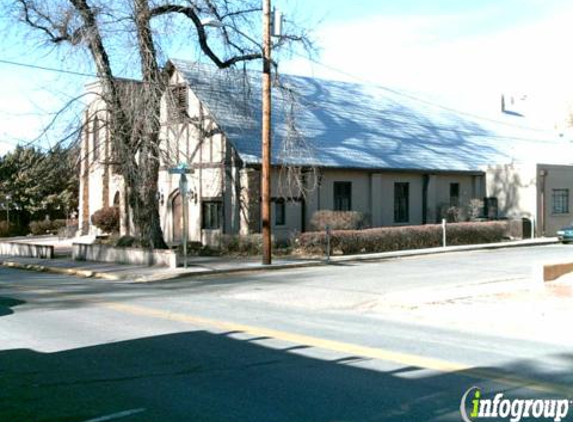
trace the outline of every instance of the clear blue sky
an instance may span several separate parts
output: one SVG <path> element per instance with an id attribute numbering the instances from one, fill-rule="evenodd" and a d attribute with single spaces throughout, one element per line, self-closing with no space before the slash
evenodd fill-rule
<path id="1" fill-rule="evenodd" d="M 568 83 L 565 77 L 573 72 L 573 65 L 568 58 L 573 31 L 568 23 L 573 21 L 573 6 L 569 0 L 403 0 L 396 1 L 300 0 L 275 0 L 274 4 L 303 23 L 314 27 L 318 45 L 321 49 L 319 60 L 340 71 L 386 85 L 397 85 L 422 90 L 426 87 L 457 90 L 462 86 L 473 86 L 527 90 L 532 89 L 548 93 L 558 83 Z M 64 101 L 79 94 L 87 79 L 16 67 L 0 63 L 0 77 L 3 83 L 0 87 L 0 152 L 13 145 L 33 138 L 50 119 L 49 113 L 57 110 Z M 3 36 L 0 40 L 0 59 L 74 70 L 90 70 L 80 67 L 64 55 L 36 47 L 30 42 L 23 42 L 23 35 L 4 15 L 0 20 Z M 280 63 L 286 71 L 335 78 L 349 78 L 295 58 Z M 173 56 L 189 56 L 188 51 L 169 51 Z"/>

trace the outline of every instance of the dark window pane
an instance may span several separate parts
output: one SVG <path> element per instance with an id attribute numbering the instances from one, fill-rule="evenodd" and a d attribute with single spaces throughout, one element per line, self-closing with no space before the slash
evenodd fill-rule
<path id="1" fill-rule="evenodd" d="M 569 213 L 569 189 L 552 189 L 552 212 L 555 214 L 565 214 Z"/>
<path id="2" fill-rule="evenodd" d="M 202 203 L 202 228 L 211 230 L 212 229 L 220 229 L 222 221 L 222 206 L 221 202 L 217 201 L 207 201 Z"/>
<path id="3" fill-rule="evenodd" d="M 278 199 L 275 203 L 275 225 L 280 226 L 285 225 L 286 223 L 286 207 L 284 199 Z"/>
<path id="4" fill-rule="evenodd" d="M 459 183 L 450 183 L 450 206 L 459 206 L 459 195 L 460 187 Z"/>
<path id="5" fill-rule="evenodd" d="M 99 159 L 99 155 L 100 143 L 99 144 L 100 128 L 99 120 L 96 116 L 93 123 L 93 153 L 94 161 L 98 160 Z"/>
<path id="6" fill-rule="evenodd" d="M 171 120 L 179 121 L 183 119 L 187 114 L 187 108 L 188 104 L 187 97 L 187 87 L 184 85 L 178 85 L 170 88 L 168 98 L 167 96 L 168 115 Z"/>
<path id="7" fill-rule="evenodd" d="M 351 182 L 334 182 L 334 211 L 350 211 L 352 208 L 351 200 L 352 192 L 352 186 Z"/>
<path id="8" fill-rule="evenodd" d="M 409 221 L 409 183 L 395 183 L 394 188 L 394 221 L 397 223 L 404 223 Z"/>

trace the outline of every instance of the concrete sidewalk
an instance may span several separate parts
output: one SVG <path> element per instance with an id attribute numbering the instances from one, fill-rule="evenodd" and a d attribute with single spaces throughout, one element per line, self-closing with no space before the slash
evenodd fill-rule
<path id="1" fill-rule="evenodd" d="M 138 282 L 146 282 L 176 279 L 190 276 L 257 271 L 263 271 L 325 265 L 327 264 L 326 259 L 302 259 L 293 257 L 274 259 L 272 265 L 266 266 L 261 264 L 260 258 L 241 258 L 194 256 L 188 258 L 188 268 L 174 268 L 141 266 L 98 262 L 75 261 L 66 256 L 54 259 L 46 259 L 0 256 L 0 265 L 27 270 L 49 272 L 72 275 L 82 277 L 92 277 L 113 280 L 132 280 Z M 490 244 L 457 246 L 368 254 L 341 256 L 334 256 L 330 258 L 331 263 L 359 261 L 370 261 L 468 251 L 545 245 L 557 243 L 557 238 L 540 238 L 536 239 L 515 241 Z"/>
<path id="2" fill-rule="evenodd" d="M 157 266 L 145 266 L 97 262 L 75 261 L 68 258 L 50 259 L 43 259 L 0 256 L 0 265 L 27 270 L 65 274 L 82 277 L 91 277 L 112 280 L 131 280 L 137 282 L 146 282 L 176 279 L 191 276 L 243 272 L 292 268 L 321 265 L 325 263 L 315 260 L 275 259 L 270 267 L 262 265 L 259 258 L 197 257 L 188 257 L 188 268 L 179 267 L 175 269 Z"/>
<path id="3" fill-rule="evenodd" d="M 388 296 L 367 310 L 367 314 L 376 316 L 385 320 L 390 319 L 404 323 L 419 324 L 439 328 L 446 327 L 465 333 L 469 336 L 478 334 L 489 335 L 495 334 L 510 338 L 573 346 L 573 338 L 569 336 L 573 299 L 573 274 L 567 274 L 554 281 L 541 284 L 527 279 L 519 279 L 502 282 L 479 284 L 446 289 L 437 292 L 423 289 Z"/>

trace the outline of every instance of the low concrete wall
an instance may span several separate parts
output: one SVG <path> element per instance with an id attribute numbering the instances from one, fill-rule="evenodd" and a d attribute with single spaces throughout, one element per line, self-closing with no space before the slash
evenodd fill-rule
<path id="1" fill-rule="evenodd" d="M 47 259 L 54 259 L 54 246 L 50 245 L 44 245 L 20 242 L 0 242 L 0 255 L 5 255 L 23 257 L 29 257 Z"/>
<path id="2" fill-rule="evenodd" d="M 172 268 L 176 268 L 177 263 L 176 258 L 176 252 L 169 250 L 155 250 L 151 251 L 137 248 L 118 248 L 95 244 L 89 244 L 73 243 L 72 248 L 72 258 L 76 260 L 85 261 L 95 261 L 110 262 L 122 264 L 147 265 L 151 266 L 153 265 L 166 266 Z"/>
<path id="3" fill-rule="evenodd" d="M 547 264 L 543 266 L 543 281 L 546 282 L 555 280 L 560 277 L 566 274 L 573 272 L 573 263 L 561 263 Z"/>

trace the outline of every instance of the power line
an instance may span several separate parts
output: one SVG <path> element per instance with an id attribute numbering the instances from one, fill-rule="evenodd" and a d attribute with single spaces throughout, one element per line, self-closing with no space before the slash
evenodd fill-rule
<path id="1" fill-rule="evenodd" d="M 17 62 L 4 59 L 0 59 L 0 63 L 20 67 L 53 72 L 85 77 L 97 77 L 97 75 L 80 72 L 43 66 L 26 63 Z"/>
<path id="2" fill-rule="evenodd" d="M 529 131 L 534 131 L 547 132 L 547 130 L 531 127 L 524 126 L 512 123 L 481 116 L 441 104 L 406 93 L 349 73 L 342 70 L 295 52 L 294 54 L 306 59 L 315 64 L 342 75 L 346 76 L 355 80 L 384 90 L 393 94 L 452 112 L 457 114 L 464 115 L 477 119 Z M 15 66 L 39 70 L 84 77 L 98 78 L 98 75 L 88 73 L 31 64 L 12 61 L 4 59 L 0 59 L 0 63 Z M 229 94 L 229 92 L 223 89 L 212 89 L 208 90 L 212 93 Z"/>
<path id="3" fill-rule="evenodd" d="M 341 75 L 346 76 L 362 83 L 366 83 L 394 94 L 432 106 L 441 108 L 445 110 L 464 115 L 481 120 L 488 121 L 494 123 L 528 130 L 545 131 L 544 129 L 529 127 L 502 121 L 491 118 L 478 115 L 471 113 L 422 98 L 383 85 L 347 72 L 321 62 L 317 60 L 296 52 L 292 53 L 317 65 L 325 68 Z"/>

